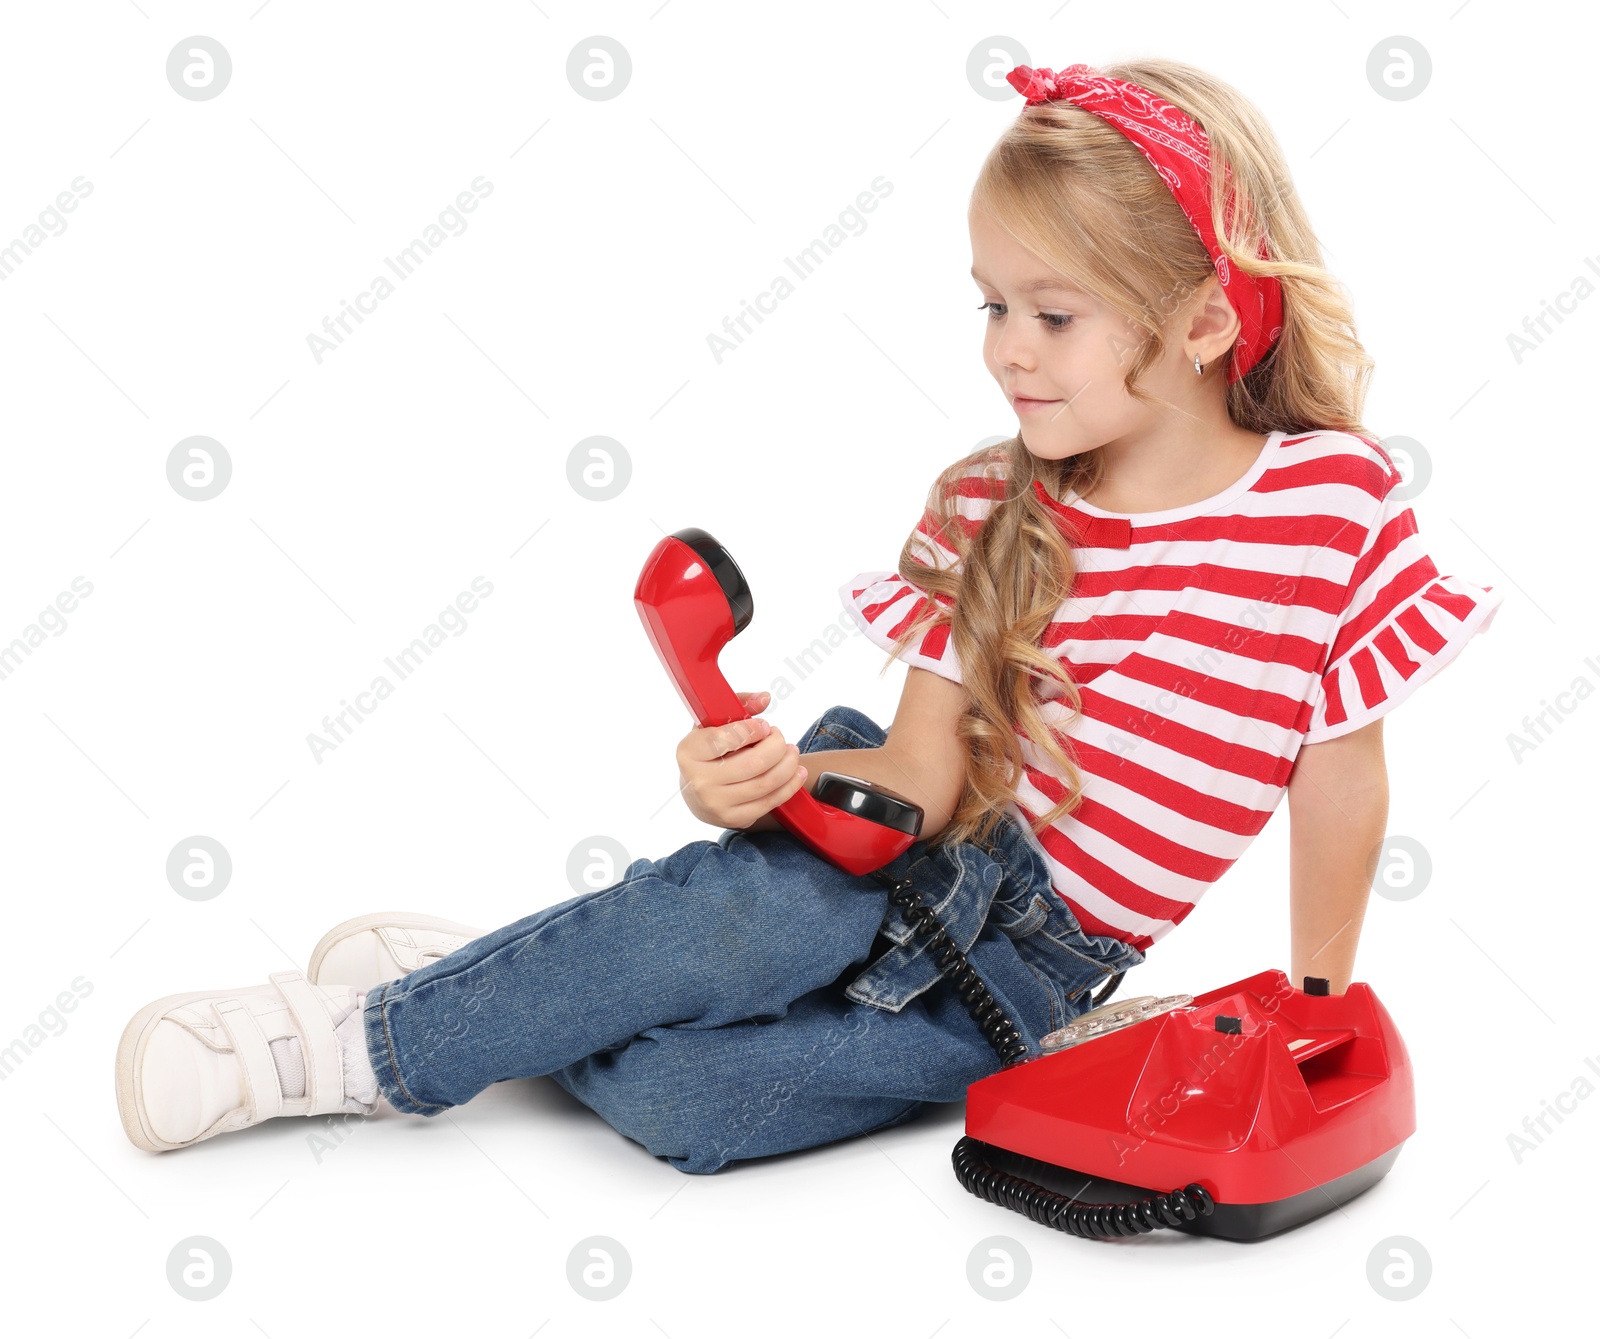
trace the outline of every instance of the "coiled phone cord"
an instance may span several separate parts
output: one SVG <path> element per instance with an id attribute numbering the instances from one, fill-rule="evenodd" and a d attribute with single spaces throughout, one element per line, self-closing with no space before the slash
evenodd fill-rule
<path id="1" fill-rule="evenodd" d="M 1042 1225 L 1085 1238 L 1113 1238 L 1140 1235 L 1163 1227 L 1176 1227 L 1212 1213 L 1216 1202 L 1198 1182 L 1170 1192 L 1119 1203 L 1085 1204 L 1027 1179 L 997 1169 L 984 1158 L 990 1146 L 966 1134 L 957 1142 L 951 1157 L 957 1177 L 971 1194 L 1019 1212 Z M 955 981 L 961 1000 L 1006 1068 L 1027 1060 L 1027 1046 L 1016 1023 L 1012 1022 L 907 876 L 897 880 L 877 870 L 871 876 L 889 890 L 889 900 L 903 910 L 914 934 L 924 936 L 942 975 Z M 1091 1004 L 1098 1006 L 1113 992 L 1124 974 L 1118 971 Z"/>
<path id="2" fill-rule="evenodd" d="M 944 975 L 955 981 L 962 1001 L 1005 1066 L 1009 1067 L 1027 1058 L 1027 1047 L 1016 1024 L 1009 1018 L 938 919 L 934 911 L 924 903 L 908 877 L 897 879 L 875 870 L 871 876 L 889 890 L 890 901 L 904 911 L 914 933 L 928 937 L 928 948 Z M 1098 996 L 1091 997 L 1091 1007 L 1103 1003 L 1117 987 L 1125 973 L 1119 971 L 1108 980 Z"/>
<path id="3" fill-rule="evenodd" d="M 1174 1228 L 1211 1214 L 1216 1206 L 1212 1196 L 1198 1183 L 1133 1201 L 1100 1204 L 1084 1203 L 1027 1179 L 996 1169 L 984 1157 L 991 1147 L 967 1134 L 956 1143 L 951 1159 L 957 1176 L 968 1191 L 990 1202 L 1014 1210 L 1047 1227 L 1085 1238 L 1112 1238 L 1137 1236 L 1162 1228 Z"/>
<path id="4" fill-rule="evenodd" d="M 940 967 L 942 975 L 954 981 L 963 1003 L 1004 1065 L 1008 1067 L 1027 1058 L 1027 1046 L 1018 1027 L 1007 1015 L 940 922 L 932 908 L 925 904 L 908 877 L 897 879 L 875 870 L 872 876 L 889 890 L 889 901 L 903 909 L 914 933 L 927 936 L 929 952 Z"/>

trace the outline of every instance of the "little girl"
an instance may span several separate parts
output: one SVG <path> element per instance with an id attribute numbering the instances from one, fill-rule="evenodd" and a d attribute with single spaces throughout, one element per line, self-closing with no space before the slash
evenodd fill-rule
<path id="1" fill-rule="evenodd" d="M 1390 459 L 1358 420 L 1371 368 L 1263 117 L 1230 87 L 1190 66 L 1154 59 L 1107 68 L 1015 69 L 1007 77 L 1027 103 L 983 163 L 968 214 L 987 368 L 1017 412 L 1018 434 L 942 470 L 892 572 L 862 572 L 841 596 L 866 636 L 909 666 L 891 729 L 846 706 L 826 711 L 793 747 L 760 719 L 689 731 L 677 749 L 688 807 L 722 834 L 628 866 L 623 879 L 488 932 L 431 917 L 378 913 L 336 926 L 313 951 L 308 972 L 275 972 L 264 985 L 156 999 L 127 1024 L 116 1058 L 118 1107 L 129 1139 L 147 1151 L 173 1150 L 277 1116 L 394 1109 L 434 1117 L 501 1080 L 546 1074 L 651 1153 L 692 1174 L 899 1125 L 1002 1067 L 1002 1033 L 1016 1063 L 1042 1055 L 1041 1039 L 1102 1000 L 1241 855 L 1288 791 L 1291 828 L 1291 982 L 1313 974 L 1346 989 L 1388 810 L 1381 718 L 1440 670 L 1490 621 L 1504 594 L 1437 572 Z M 923 807 L 920 839 L 875 876 L 852 876 L 790 837 L 769 812 L 827 767 L 873 781 Z M 906 879 L 951 941 L 930 949 L 929 924 L 884 888 Z"/>

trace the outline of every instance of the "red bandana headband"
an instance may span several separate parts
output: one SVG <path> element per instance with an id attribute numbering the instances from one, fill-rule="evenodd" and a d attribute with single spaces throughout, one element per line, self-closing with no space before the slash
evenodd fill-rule
<path id="1" fill-rule="evenodd" d="M 1138 147 L 1170 189 L 1209 252 L 1226 297 L 1241 319 L 1241 331 L 1227 375 L 1230 385 L 1251 370 L 1269 350 L 1282 329 L 1282 289 L 1276 276 L 1253 276 L 1234 270 L 1218 246 L 1210 209 L 1210 150 L 1208 134 L 1186 114 L 1142 86 L 1098 73 L 1086 64 L 1074 64 L 1058 72 L 1019 65 L 1005 76 L 1009 83 L 1026 97 L 1027 107 L 1053 100 L 1066 101 L 1107 121 Z M 1258 254 L 1266 260 L 1269 253 L 1264 236 Z"/>

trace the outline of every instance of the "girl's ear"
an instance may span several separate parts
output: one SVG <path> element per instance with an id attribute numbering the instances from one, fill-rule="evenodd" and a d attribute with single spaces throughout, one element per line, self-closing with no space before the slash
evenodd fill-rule
<path id="1" fill-rule="evenodd" d="M 1241 322 L 1237 313 L 1228 301 L 1218 278 L 1213 274 L 1192 294 L 1184 310 L 1193 313 L 1184 339 L 1191 344 L 1203 363 L 1209 364 L 1212 359 L 1229 351 L 1240 336 Z"/>

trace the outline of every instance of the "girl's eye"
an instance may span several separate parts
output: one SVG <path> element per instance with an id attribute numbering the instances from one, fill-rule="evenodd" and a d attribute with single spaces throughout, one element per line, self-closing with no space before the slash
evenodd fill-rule
<path id="1" fill-rule="evenodd" d="M 1070 315 L 1040 314 L 1035 318 L 1044 322 L 1050 331 L 1061 331 L 1066 329 L 1075 318 Z M 979 310 L 988 310 L 990 321 L 998 321 L 1004 314 L 1003 310 L 997 313 L 996 308 L 1003 308 L 1004 304 L 997 302 L 980 304 Z"/>

